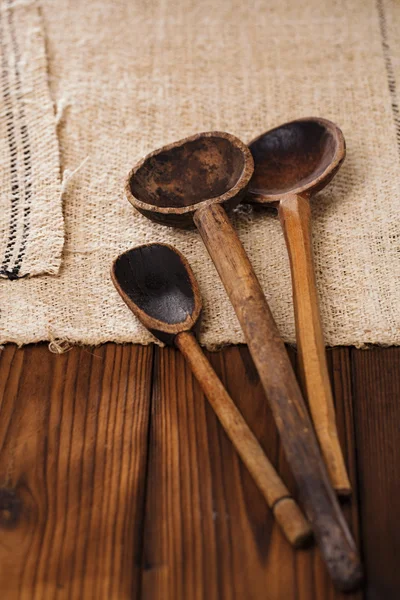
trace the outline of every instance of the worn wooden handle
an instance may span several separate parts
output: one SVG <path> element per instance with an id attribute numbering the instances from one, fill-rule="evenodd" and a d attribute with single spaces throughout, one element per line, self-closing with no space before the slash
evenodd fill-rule
<path id="1" fill-rule="evenodd" d="M 310 206 L 308 198 L 296 195 L 290 195 L 281 200 L 279 207 L 279 215 L 284 233 L 290 261 L 292 280 L 297 342 L 298 346 L 303 385 L 306 392 L 314 426 L 332 484 L 339 494 L 346 495 L 351 494 L 351 488 L 340 446 L 336 424 L 334 405 L 327 366 L 314 270 L 311 237 Z"/>
<path id="2" fill-rule="evenodd" d="M 238 409 L 202 351 L 193 334 L 186 332 L 182 332 L 175 337 L 175 344 L 181 351 L 187 360 L 204 393 L 233 445 L 258 486 L 290 543 L 297 547 L 303 545 L 311 536 L 310 526 L 272 465 Z"/>
<path id="3" fill-rule="evenodd" d="M 356 548 L 347 524 L 342 514 L 335 494 L 331 486 L 310 419 L 286 351 L 261 288 L 241 243 L 222 206 L 214 204 L 200 209 L 195 213 L 194 221 L 223 282 L 243 330 L 250 351 L 271 407 L 278 428 L 285 453 L 297 483 L 306 514 L 310 521 L 332 579 L 340 590 L 350 590 L 358 586 L 362 578 L 362 571 Z"/>

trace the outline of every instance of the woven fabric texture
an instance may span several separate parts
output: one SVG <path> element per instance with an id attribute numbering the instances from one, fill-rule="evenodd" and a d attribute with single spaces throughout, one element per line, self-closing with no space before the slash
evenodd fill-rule
<path id="1" fill-rule="evenodd" d="M 37 5 L 32 2 L 14 2 L 10 0 L 1 0 L 0 5 L 0 43 L 1 65 L 0 100 L 0 277 L 10 279 L 41 274 L 56 274 L 59 270 L 64 237 L 60 181 L 60 168 L 55 116 L 49 88 L 43 28 Z M 8 304 L 3 303 L 2 308 L 7 314 Z"/>
<path id="2" fill-rule="evenodd" d="M 50 90 L 59 115 L 58 135 L 64 184 L 65 245 L 59 275 L 0 282 L 0 340 L 24 343 L 50 339 L 96 344 L 107 341 L 147 343 L 152 340 L 117 294 L 108 275 L 113 258 L 131 246 L 157 240 L 172 244 L 184 253 L 196 273 L 205 304 L 200 341 L 209 347 L 244 341 L 237 319 L 197 231 L 180 231 L 153 224 L 134 210 L 124 196 L 124 178 L 134 163 L 151 150 L 199 131 L 226 130 L 248 142 L 258 134 L 288 120 L 312 115 L 330 118 L 342 128 L 347 142 L 347 159 L 332 183 L 312 200 L 315 263 L 326 342 L 330 345 L 400 344 L 400 210 L 400 138 L 399 99 L 400 73 L 399 2 L 388 0 L 306 0 L 297 3 L 290 0 L 255 1 L 250 4 L 236 0 L 184 0 L 114 1 L 42 0 L 41 9 L 46 40 Z M 241 208 L 232 219 L 258 275 L 285 341 L 295 342 L 289 263 L 279 222 L 271 212 Z M 57 158 L 55 143 L 52 156 L 38 157 L 37 170 Z M 43 213 L 43 232 L 55 222 Z M 41 104 L 41 86 L 31 94 Z M 45 64 L 36 68 L 44 77 Z"/>

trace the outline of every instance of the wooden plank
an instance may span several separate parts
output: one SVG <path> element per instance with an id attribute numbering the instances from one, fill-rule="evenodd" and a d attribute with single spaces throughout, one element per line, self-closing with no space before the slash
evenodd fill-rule
<path id="1" fill-rule="evenodd" d="M 213 509 L 211 494 L 210 460 L 204 414 L 205 408 L 202 396 L 192 379 L 179 352 L 169 348 L 161 351 L 156 349 L 150 432 L 150 446 L 146 500 L 146 514 L 144 536 L 142 598 L 189 598 L 193 600 L 202 597 L 205 581 L 210 582 L 213 598 L 217 593 L 217 583 L 213 577 L 213 565 L 217 558 L 214 531 L 212 520 Z M 193 471 L 193 477 L 188 477 L 189 471 Z"/>
<path id="2" fill-rule="evenodd" d="M 367 598 L 371 600 L 397 600 L 400 596 L 400 537 L 399 533 L 400 513 L 400 400 L 400 348 L 376 349 L 370 351 L 352 350 L 353 383 L 354 405 L 357 449 L 361 524 L 361 535 L 363 540 L 364 558 L 368 574 Z"/>
<path id="3" fill-rule="evenodd" d="M 0 359 L 0 586 L 4 598 L 46 599 L 51 598 L 136 598 L 138 594 L 144 484 L 147 461 L 147 443 L 153 348 L 149 347 L 128 346 L 124 347 L 109 344 L 93 350 L 76 347 L 62 356 L 51 355 L 45 345 L 17 350 L 14 346 L 7 346 Z"/>
<path id="4" fill-rule="evenodd" d="M 317 550 L 294 552 L 274 522 L 260 494 L 236 454 L 180 355 L 173 349 L 157 350 L 154 374 L 149 465 L 144 542 L 142 597 L 147 599 L 213 599 L 279 600 L 290 598 L 302 600 L 360 599 L 360 594 L 342 596 L 334 591 Z M 275 427 L 255 370 L 246 347 L 230 347 L 219 353 L 208 354 L 209 358 L 269 456 L 289 486 L 293 486 L 292 479 L 282 455 Z M 342 380 L 336 376 L 334 388 L 338 402 L 339 430 L 351 441 L 352 419 L 348 351 L 341 350 L 347 369 Z M 355 471 L 354 448 L 349 443 L 346 453 L 352 477 Z M 352 510 L 347 509 L 350 518 L 357 524 L 357 507 L 355 502 Z"/>
<path id="5" fill-rule="evenodd" d="M 177 351 L 157 349 L 150 470 L 143 557 L 140 550 L 143 537 L 142 516 L 151 379 L 152 348 L 108 346 L 93 350 L 75 348 L 64 356 L 52 356 L 44 345 L 20 350 L 8 345 L 0 358 L 0 589 L 4 598 L 154 598 L 226 598 L 320 600 L 338 600 L 315 549 L 294 554 L 272 521 L 262 498 L 234 452 Z M 397 565 L 400 553 L 398 531 L 399 516 L 399 425 L 400 349 L 375 349 L 369 352 L 335 348 L 329 354 L 339 428 L 353 485 L 353 503 L 345 508 L 357 538 L 357 495 L 361 506 L 361 537 L 368 576 L 367 597 L 372 600 L 398 598 L 400 581 Z M 208 355 L 289 487 L 292 483 L 254 368 L 245 348 L 239 347 Z M 357 451 L 359 490 L 355 484 L 355 446 Z M 142 590 L 138 584 L 138 569 L 143 559 Z M 356 438 L 352 429 L 354 409 Z M 355 402 L 352 406 L 352 383 Z"/>
<path id="6" fill-rule="evenodd" d="M 352 488 L 351 498 L 342 499 L 342 507 L 345 515 L 351 526 L 351 530 L 359 549 L 360 547 L 359 522 L 356 451 L 354 439 L 354 419 L 352 403 L 351 360 L 349 348 L 335 348 L 327 350 L 328 365 L 334 398 L 336 418 L 338 429 L 340 444 L 343 451 L 346 465 Z M 318 552 L 314 550 L 314 586 L 315 600 L 322 598 L 329 600 L 342 598 L 341 594 L 337 593 L 332 586 Z M 360 591 L 351 595 L 354 600 L 361 600 L 364 594 Z"/>

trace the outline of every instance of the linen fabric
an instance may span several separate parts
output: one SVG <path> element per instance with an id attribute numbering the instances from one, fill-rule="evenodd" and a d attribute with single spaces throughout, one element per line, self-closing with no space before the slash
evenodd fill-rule
<path id="1" fill-rule="evenodd" d="M 176 230 L 150 222 L 131 207 L 124 194 L 124 180 L 131 167 L 147 152 L 199 131 L 225 130 L 246 141 L 283 122 L 306 116 L 323 116 L 339 124 L 347 141 L 347 158 L 332 183 L 312 200 L 314 256 L 325 338 L 328 345 L 400 344 L 400 108 L 400 3 L 390 0 L 306 0 L 298 3 L 291 0 L 254 1 L 250 4 L 238 1 L 102 0 L 43 0 L 2 6 L 2 14 L 15 11 L 15 20 L 26 19 L 16 34 L 21 41 L 25 31 L 39 28 L 47 58 L 29 66 L 38 80 L 28 98 L 38 102 L 42 117 L 39 124 L 31 115 L 35 105 L 22 96 L 16 103 L 25 110 L 28 130 L 52 139 L 30 164 L 42 175 L 44 207 L 36 229 L 38 239 L 44 238 L 42 251 L 24 259 L 20 272 L 35 277 L 0 281 L 0 340 L 21 344 L 48 339 L 91 344 L 109 341 L 147 343 L 154 340 L 123 303 L 109 278 L 111 263 L 118 254 L 135 245 L 157 241 L 175 245 L 187 257 L 198 279 L 204 303 L 200 342 L 211 348 L 245 341 L 236 317 L 198 232 Z M 258 276 L 284 339 L 294 343 L 295 335 L 289 262 L 279 221 L 270 211 L 240 207 L 232 219 Z M 47 80 L 57 118 L 58 151 L 54 143 L 55 118 L 50 119 L 43 80 Z M 59 270 L 61 204 L 64 212 L 64 246 Z M 55 172 L 58 159 L 63 179 L 62 196 Z M 54 248 L 46 258 L 45 240 Z M 32 56 L 39 48 L 32 42 Z M 4 258 L 5 240 L 0 247 Z M 19 160 L 21 174 L 25 164 Z"/>

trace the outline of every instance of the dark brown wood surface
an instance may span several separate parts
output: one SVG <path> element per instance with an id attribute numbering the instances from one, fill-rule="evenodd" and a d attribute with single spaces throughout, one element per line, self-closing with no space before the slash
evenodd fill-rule
<path id="1" fill-rule="evenodd" d="M 361 549 L 367 575 L 364 592 L 345 596 L 334 591 L 316 548 L 294 552 L 274 522 L 262 496 L 241 463 L 178 350 L 108 344 L 99 348 L 74 348 L 62 356 L 51 354 L 45 345 L 24 347 L 6 346 L 0 357 L 0 595 L 5 599 L 90 598 L 164 600 L 237 600 L 337 600 L 342 599 L 394 600 L 400 597 L 400 479 L 398 472 L 400 465 L 400 349 L 359 350 L 340 348 L 329 351 L 328 356 L 338 419 L 338 427 L 353 488 L 353 500 L 344 504 L 345 513 Z M 232 347 L 207 355 L 270 458 L 292 491 L 293 481 L 282 454 L 276 430 L 256 373 L 246 347 Z"/>

